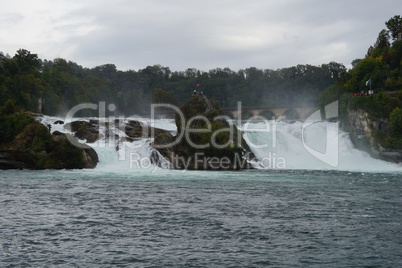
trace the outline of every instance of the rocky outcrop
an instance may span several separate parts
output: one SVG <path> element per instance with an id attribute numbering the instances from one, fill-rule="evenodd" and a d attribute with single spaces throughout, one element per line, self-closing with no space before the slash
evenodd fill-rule
<path id="1" fill-rule="evenodd" d="M 184 118 L 177 114 L 176 115 L 177 136 L 174 136 L 169 133 L 163 132 L 157 134 L 152 145 L 164 157 L 170 162 L 173 168 L 178 169 L 201 170 L 226 170 L 247 169 L 252 167 L 244 158 L 246 151 L 241 145 L 242 136 L 235 126 L 230 126 L 225 120 L 219 119 L 215 119 L 224 114 L 216 103 L 212 104 L 208 103 L 204 96 L 192 96 L 180 109 Z"/>
<path id="2" fill-rule="evenodd" d="M 168 131 L 161 129 L 152 127 L 135 120 L 130 120 L 125 126 L 125 132 L 129 138 L 153 138 L 158 135 L 164 133 L 169 133 Z"/>
<path id="3" fill-rule="evenodd" d="M 390 132 L 390 126 L 387 119 L 381 118 L 373 118 L 365 111 L 361 109 L 355 110 L 348 110 L 349 130 L 350 136 L 352 141 L 357 148 L 364 151 L 368 152 L 372 157 L 383 160 L 396 163 L 402 163 L 402 150 L 397 149 L 385 148 L 378 142 L 376 137 L 381 136 L 385 137 L 389 136 Z"/>
<path id="4" fill-rule="evenodd" d="M 91 120 L 90 122 L 84 121 L 75 121 L 65 124 L 64 127 L 67 130 L 73 132 L 75 137 L 81 140 L 86 140 L 87 143 L 93 143 L 97 141 L 98 139 L 102 137 L 102 136 L 99 132 L 99 121 L 95 120 Z"/>
<path id="5" fill-rule="evenodd" d="M 78 143 L 78 140 L 70 135 L 57 132 L 50 134 L 48 128 L 36 121 L 28 125 L 10 142 L 0 146 L 0 169 L 71 169 L 94 168 L 98 162 L 98 157 L 94 149 L 87 145 Z"/>
<path id="6" fill-rule="evenodd" d="M 161 129 L 152 127 L 145 124 L 139 121 L 135 120 L 131 120 L 126 123 L 121 122 L 117 120 L 110 122 L 100 122 L 99 120 L 81 121 L 75 121 L 65 124 L 64 127 L 67 130 L 73 133 L 75 137 L 81 140 L 84 140 L 88 143 L 93 143 L 102 138 L 108 138 L 115 134 L 113 130 L 117 128 L 124 132 L 128 136 L 122 141 L 132 141 L 139 138 L 153 138 L 157 135 L 168 132 L 168 131 Z M 120 138 L 116 135 L 114 138 L 117 140 Z M 101 131 L 100 124 L 103 126 Z"/>

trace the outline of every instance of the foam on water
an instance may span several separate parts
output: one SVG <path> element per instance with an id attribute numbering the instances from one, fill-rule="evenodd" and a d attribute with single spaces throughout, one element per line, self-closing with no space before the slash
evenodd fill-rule
<path id="1" fill-rule="evenodd" d="M 316 170 L 329 170 L 375 172 L 402 172 L 402 166 L 372 158 L 368 153 L 355 149 L 348 134 L 338 129 L 338 123 L 328 122 L 318 122 L 303 129 L 303 122 L 270 121 L 265 123 L 259 122 L 244 124 L 238 127 L 243 133 L 244 138 L 257 158 L 264 161 L 256 164 L 257 168 L 265 169 Z M 154 173 L 156 171 L 161 172 L 160 168 L 151 163 L 151 153 L 156 153 L 167 168 L 169 165 L 151 146 L 153 139 L 138 139 L 132 142 L 122 141 L 126 136 L 125 132 L 115 127 L 110 139 L 102 139 L 90 145 L 95 149 L 99 157 L 99 163 L 96 170 L 103 171 Z M 144 124 L 167 130 L 173 133 L 177 130 L 174 120 L 169 119 L 153 120 L 146 118 L 125 118 L 124 124 L 131 120 L 139 120 Z M 307 147 L 323 155 L 327 149 L 337 153 L 330 156 L 337 158 L 337 165 L 333 167 L 318 157 L 311 154 L 306 148 Z M 57 130 L 63 132 L 67 132 L 62 126 L 53 123 L 64 118 L 45 116 L 40 118 L 42 124 L 50 124 L 52 131 Z M 79 120 L 88 121 L 95 118 L 80 118 Z M 105 130 L 100 127 L 101 134 Z"/>
<path id="2" fill-rule="evenodd" d="M 396 171 L 401 172 L 402 166 L 372 158 L 368 153 L 355 149 L 348 134 L 338 129 L 338 123 L 328 122 L 319 122 L 311 125 L 303 129 L 303 122 L 276 122 L 270 121 L 269 126 L 265 123 L 256 123 L 247 125 L 247 129 L 243 124 L 244 136 L 248 144 L 257 157 L 261 159 L 271 159 L 271 165 L 267 168 L 279 168 L 272 164 L 275 158 L 277 163 L 281 160 L 285 160 L 286 169 L 302 169 L 325 170 L 359 171 L 382 172 Z M 320 154 L 325 154 L 326 150 L 332 151 L 329 157 L 337 158 L 338 162 L 337 166 L 332 166 L 309 152 L 306 147 L 308 147 Z M 333 162 L 337 159 L 328 159 Z"/>

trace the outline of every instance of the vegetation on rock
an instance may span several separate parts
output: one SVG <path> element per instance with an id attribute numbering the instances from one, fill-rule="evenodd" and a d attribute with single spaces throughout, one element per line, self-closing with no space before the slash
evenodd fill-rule
<path id="1" fill-rule="evenodd" d="M 18 168 L 37 169 L 63 169 L 86 168 L 94 168 L 98 162 L 98 158 L 96 152 L 91 147 L 83 145 L 79 148 L 70 142 L 73 137 L 68 138 L 65 134 L 60 133 L 50 134 L 49 129 L 27 114 L 13 113 L 12 105 L 11 104 L 0 108 L 0 169 Z"/>
<path id="2" fill-rule="evenodd" d="M 180 107 L 181 114 L 177 113 L 175 117 L 178 134 L 174 137 L 167 133 L 162 133 L 156 136 L 153 144 L 165 158 L 170 160 L 174 168 L 181 169 L 239 169 L 248 167 L 243 158 L 245 152 L 241 145 L 241 136 L 239 141 L 239 134 L 235 126 L 229 125 L 216 102 L 212 102 L 213 109 L 209 110 L 206 101 L 203 96 L 195 95 L 190 98 L 184 105 Z M 222 161 L 225 161 L 222 166 Z"/>
<path id="3" fill-rule="evenodd" d="M 348 110 L 364 110 L 369 114 L 373 122 L 379 123 L 373 125 L 382 125 L 387 124 L 393 111 L 398 111 L 402 106 L 402 40 L 397 40 L 397 33 L 402 31 L 402 20 L 400 16 L 395 16 L 384 24 L 388 27 L 380 32 L 374 45 L 369 48 L 364 59 L 357 59 L 352 62 L 353 68 L 346 73 L 337 83 L 324 90 L 320 95 L 320 105 L 322 108 L 333 101 L 340 100 L 340 118 L 345 128 L 348 129 L 349 121 Z M 372 130 L 377 141 L 382 147 L 398 149 L 402 149 L 402 137 L 398 136 L 395 124 L 390 124 L 391 131 L 384 132 L 374 128 Z"/>

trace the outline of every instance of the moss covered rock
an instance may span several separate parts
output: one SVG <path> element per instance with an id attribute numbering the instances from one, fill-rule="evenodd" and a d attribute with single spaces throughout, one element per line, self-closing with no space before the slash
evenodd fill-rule
<path id="1" fill-rule="evenodd" d="M 79 139 L 82 140 L 86 140 L 87 143 L 93 143 L 97 141 L 98 139 L 102 137 L 102 136 L 99 132 L 99 122 L 96 120 L 91 120 L 90 122 L 84 121 L 74 121 L 70 123 L 65 124 L 64 127 L 67 130 L 74 132 L 74 136 Z"/>
<path id="2" fill-rule="evenodd" d="M 0 144 L 0 169 L 71 169 L 92 168 L 96 167 L 98 161 L 98 157 L 94 149 L 86 145 L 78 143 L 77 139 L 70 135 L 57 132 L 50 134 L 48 128 L 36 121 L 28 124 L 11 142 Z"/>
<path id="3" fill-rule="evenodd" d="M 176 126 L 178 131 L 175 137 L 166 134 L 156 135 L 153 145 L 165 158 L 169 160 L 174 168 L 179 169 L 202 170 L 227 170 L 251 168 L 244 158 L 246 152 L 241 145 L 242 141 L 241 135 L 234 125 L 229 125 L 223 113 L 216 102 L 211 102 L 204 96 L 195 95 L 191 97 L 180 109 L 181 113 L 177 113 L 175 117 Z"/>

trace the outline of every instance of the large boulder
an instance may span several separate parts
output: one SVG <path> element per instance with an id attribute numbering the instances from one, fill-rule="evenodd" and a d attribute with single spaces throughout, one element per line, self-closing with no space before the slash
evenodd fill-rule
<path id="1" fill-rule="evenodd" d="M 36 121 L 28 125 L 10 142 L 0 145 L 0 169 L 71 169 L 94 168 L 98 162 L 98 157 L 94 149 L 87 145 L 79 143 L 77 139 L 70 135 L 57 132 L 50 134 L 48 128 Z"/>
<path id="2" fill-rule="evenodd" d="M 65 124 L 64 127 L 67 130 L 73 132 L 75 137 L 81 140 L 86 140 L 87 143 L 93 143 L 97 141 L 98 139 L 102 137 L 102 136 L 99 132 L 99 121 L 95 120 L 92 120 L 88 122 L 86 121 L 75 121 Z"/>
<path id="3" fill-rule="evenodd" d="M 152 127 L 141 122 L 136 120 L 130 120 L 125 126 L 125 132 L 129 138 L 153 138 L 158 135 L 163 133 L 167 133 L 168 131 L 161 129 Z"/>
<path id="4" fill-rule="evenodd" d="M 126 124 L 116 119 L 115 121 L 107 122 L 99 122 L 98 120 L 82 121 L 73 121 L 64 125 L 65 129 L 72 132 L 75 137 L 81 140 L 86 140 L 86 143 L 92 143 L 96 142 L 99 138 L 108 138 L 112 136 L 110 135 L 115 135 L 112 129 L 117 128 L 125 132 L 128 137 L 127 140 L 132 141 L 139 138 L 154 138 L 156 135 L 167 132 L 165 130 L 149 126 L 146 124 L 136 120 L 129 120 Z M 103 126 L 101 134 L 100 130 L 100 124 Z M 115 138 L 116 139 L 120 138 L 117 135 Z"/>
<path id="5" fill-rule="evenodd" d="M 210 102 L 204 95 L 194 95 L 180 108 L 181 114 L 176 114 L 175 118 L 177 129 L 177 135 L 173 136 L 169 133 L 160 133 L 156 135 L 152 145 L 167 159 L 171 162 L 173 168 L 178 169 L 203 170 L 226 170 L 245 169 L 252 168 L 245 159 L 246 150 L 241 145 L 243 140 L 241 134 L 234 125 L 229 125 L 225 119 L 221 110 L 216 102 Z"/>
<path id="6" fill-rule="evenodd" d="M 378 139 L 379 136 L 387 137 L 387 139 L 390 139 L 391 126 L 386 118 L 377 118 L 373 117 L 367 112 L 361 109 L 354 109 L 356 110 L 349 109 L 348 111 L 349 132 L 351 140 L 357 149 L 364 151 L 370 154 L 372 157 L 386 161 L 396 163 L 402 163 L 402 149 L 394 148 L 386 148 L 381 145 Z"/>

